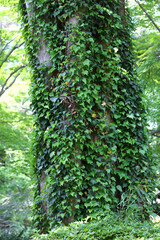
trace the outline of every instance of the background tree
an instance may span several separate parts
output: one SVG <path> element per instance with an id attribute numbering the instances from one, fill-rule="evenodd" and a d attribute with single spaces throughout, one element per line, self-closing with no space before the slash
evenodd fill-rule
<path id="1" fill-rule="evenodd" d="M 134 22 L 136 30 L 134 33 L 135 51 L 137 58 L 137 69 L 138 75 L 141 80 L 145 90 L 146 102 L 149 110 L 148 115 L 148 123 L 150 127 L 150 139 L 154 153 L 158 155 L 158 160 L 160 156 L 160 139 L 159 141 L 160 117 L 159 99 L 160 91 L 160 78 L 159 69 L 160 63 L 159 59 L 160 39 L 159 30 L 156 26 L 160 26 L 159 7 L 159 1 L 141 1 L 140 3 L 141 7 L 134 2 L 136 1 L 130 1 L 130 3 L 132 18 Z M 145 13 L 141 8 L 145 9 Z M 146 11 L 149 16 L 149 18 L 146 14 Z"/>
<path id="2" fill-rule="evenodd" d="M 32 123 L 31 113 L 29 110 L 29 102 L 23 100 L 28 97 L 30 73 L 24 70 L 18 75 L 27 61 L 24 57 L 24 46 L 18 47 L 23 41 L 22 35 L 20 33 L 20 26 L 17 22 L 17 9 L 18 1 L 0 1 L 0 11 L 1 33 L 0 60 L 0 108 L 0 239 L 8 240 L 11 239 L 16 239 L 21 230 L 21 239 L 24 239 L 22 234 L 25 228 L 30 225 L 31 218 L 29 215 L 31 211 L 30 208 L 32 196 L 29 192 L 30 192 L 32 188 L 29 162 L 31 158 L 29 151 L 30 131 L 31 131 Z"/>
<path id="3" fill-rule="evenodd" d="M 1 78 L 1 85 L 0 96 L 2 96 L 5 92 L 8 89 L 12 86 L 20 74 L 20 70 L 27 66 L 26 65 L 22 65 L 17 67 L 16 68 L 14 63 L 14 69 L 12 69 L 10 74 L 9 75 L 4 81 Z M 0 70 L 6 62 L 7 64 L 8 62 L 8 59 L 14 51 L 19 48 L 25 43 L 23 42 L 19 44 L 17 43 L 12 47 L 11 48 L 7 54 L 6 52 L 6 56 L 4 53 L 8 46 L 9 48 L 11 44 L 11 42 L 14 40 L 12 39 L 5 43 L 4 48 L 3 46 L 0 52 L 1 61 L 0 66 Z M 1 76 L 3 79 L 3 76 L 1 72 Z M 9 61 L 10 65 L 11 63 L 11 61 Z M 3 70 L 1 71 L 4 71 L 4 67 Z M 13 80 L 12 78 L 13 76 Z M 2 44 L 1 45 L 2 47 Z"/>
<path id="4" fill-rule="evenodd" d="M 26 60 L 22 56 L 24 55 L 24 51 L 22 47 L 24 43 L 21 39 L 22 39 L 20 32 L 18 37 L 18 27 L 16 23 L 15 24 L 13 19 L 9 18 L 9 16 L 11 12 L 14 8 L 8 7 L 4 7 L 2 4 L 1 8 L 2 10 L 0 18 L 1 23 L 1 27 L 0 31 L 1 35 L 0 58 L 0 72 L 1 76 L 0 83 L 0 96 L 2 96 L 6 90 L 10 88 L 16 80 L 20 74 L 21 70 L 26 66 Z M 11 31 L 10 27 L 14 28 Z M 20 63 L 19 59 L 21 59 L 21 65 Z M 23 62 L 22 64 L 22 60 L 23 58 Z"/>
<path id="5" fill-rule="evenodd" d="M 136 203 L 144 217 L 146 203 L 153 190 L 153 162 L 148 156 L 148 150 L 145 126 L 145 112 L 141 96 L 141 89 L 133 68 L 134 63 L 129 28 L 128 17 L 123 13 L 128 13 L 123 1 L 92 1 L 92 5 L 87 1 L 57 1 L 51 2 L 41 1 L 37 2 L 20 0 L 20 5 L 27 48 L 30 58 L 30 63 L 33 70 L 32 87 L 32 106 L 35 117 L 35 133 L 33 147 L 35 159 L 33 163 L 37 180 L 37 190 L 35 196 L 35 219 L 43 231 L 47 229 L 47 223 L 52 224 L 61 220 L 66 224 L 100 210 L 117 209 L 117 205 L 126 198 L 130 202 Z"/>

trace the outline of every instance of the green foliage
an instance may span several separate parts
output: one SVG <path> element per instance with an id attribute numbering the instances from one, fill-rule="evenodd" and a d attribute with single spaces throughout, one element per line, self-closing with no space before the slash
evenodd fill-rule
<path id="1" fill-rule="evenodd" d="M 4 19 L 11 20 L 15 21 L 16 18 L 17 20 L 18 14 L 17 8 L 18 0 L 0 0 L 0 10 L 1 8 L 0 15 L 0 21 L 4 21 Z M 9 23 L 13 26 L 14 24 L 13 21 L 12 23 Z M 13 23 L 13 25 L 11 24 Z"/>
<path id="2" fill-rule="evenodd" d="M 0 200 L 0 225 L 1 239 L 7 239 L 13 237 L 13 233 L 18 229 L 25 225 L 26 218 L 30 223 L 30 206 L 32 197 L 28 195 L 32 187 L 31 183 L 29 162 L 31 157 L 29 153 L 29 148 L 30 132 L 32 124 L 32 119 L 28 110 L 29 108 L 28 103 L 22 106 L 22 99 L 27 96 L 29 82 L 27 78 L 29 78 L 29 74 L 26 71 L 22 77 L 17 79 L 17 84 L 10 89 L 7 89 L 1 97 L 0 112 L 1 117 L 0 122 Z M 15 37 L 20 33 L 17 29 L 18 26 L 15 21 L 14 14 L 10 15 L 13 8 L 5 3 L 5 7 L 1 7 L 1 13 L 0 18 L 2 22 L 1 39 L 1 45 L 0 50 L 2 50 L 0 57 L 0 64 L 13 48 L 15 44 L 21 40 L 21 36 Z M 24 53 L 24 48 L 14 50 L 12 53 L 0 69 L 0 73 L 1 77 L 0 84 L 2 86 L 11 73 L 18 67 L 22 61 L 22 57 Z M 8 86 L 13 80 L 12 76 L 8 82 Z M 1 232 L 3 228 L 5 232 Z M 11 26 L 14 29 L 10 29 Z M 11 39 L 14 39 L 12 42 Z"/>
<path id="3" fill-rule="evenodd" d="M 30 213 L 30 206 L 32 197 L 28 195 L 32 188 L 30 174 L 30 168 L 29 164 L 31 156 L 30 157 L 29 150 L 30 132 L 32 124 L 32 120 L 29 114 L 25 114 L 22 107 L 21 109 L 22 102 L 17 100 L 15 102 L 16 96 L 18 100 L 23 92 L 20 93 L 20 88 L 15 83 L 15 89 L 14 87 L 6 94 L 1 98 L 0 115 L 1 115 L 0 128 L 1 129 L 0 136 L 1 141 L 0 146 L 0 209 L 0 224 L 3 228 L 7 227 L 14 228 L 15 226 L 19 226 L 24 225 L 24 219 L 27 219 Z M 16 92 L 19 88 L 19 96 L 15 95 L 15 99 L 11 94 L 12 90 L 16 94 Z M 19 80 L 18 84 L 23 83 Z M 24 106 L 24 110 L 28 105 Z M 23 96 L 24 98 L 24 91 Z M 26 84 L 27 87 L 27 81 Z"/>
<path id="4" fill-rule="evenodd" d="M 29 163 L 31 159 L 29 152 L 30 130 L 31 130 L 32 122 L 31 116 L 20 111 L 21 103 L 16 102 L 13 96 L 9 95 L 10 91 L 8 91 L 8 95 L 4 94 L 4 95 L 1 99 L 0 116 L 1 114 L 0 129 L 1 129 L 0 136 L 1 141 L 0 146 L 0 239 L 13 239 L 13 235 L 18 235 L 17 229 L 20 229 L 25 226 L 27 227 L 31 225 L 31 219 L 30 215 L 31 213 L 32 197 L 31 193 L 30 193 L 32 189 L 30 169 Z M 15 84 L 15 88 L 18 88 L 20 92 L 20 88 Z M 11 91 L 15 91 L 14 86 Z M 15 94 L 15 98 L 19 96 Z"/>
<path id="5" fill-rule="evenodd" d="M 146 98 L 146 103 L 148 107 L 148 122 L 150 126 L 150 140 L 152 151 L 156 154 L 158 159 L 160 158 L 160 146 L 159 144 L 160 140 L 158 131 L 160 130 L 160 108 L 159 104 L 160 98 L 159 100 L 160 92 L 160 79 L 159 68 L 160 64 L 159 57 L 159 50 L 160 46 L 159 42 L 160 40 L 159 33 L 150 20 L 149 20 L 136 3 L 132 3 L 135 1 L 130 1 L 131 7 L 131 11 L 132 17 L 136 25 L 136 31 L 133 33 L 135 38 L 134 42 L 135 44 L 135 51 L 137 58 L 137 71 L 138 75 L 141 80 L 144 87 Z M 157 14 L 159 11 L 159 1 L 141 1 L 142 5 L 148 13 L 154 22 L 159 26 L 160 22 L 159 14 Z"/>
<path id="6" fill-rule="evenodd" d="M 34 232 L 33 230 L 29 229 L 28 230 L 24 229 L 19 229 L 13 232 L 14 231 L 8 231 L 2 230 L 0 233 L 0 240 L 14 240 L 12 239 L 17 240 L 31 240 L 31 236 L 33 236 Z"/>
<path id="7" fill-rule="evenodd" d="M 149 109 L 149 113 L 148 120 L 151 126 L 151 140 L 154 152 L 155 153 L 160 157 L 160 150 L 159 143 L 160 141 L 159 134 L 156 134 L 156 130 L 160 130 L 160 104 L 159 106 L 160 98 L 160 79 L 159 66 L 160 68 L 159 53 L 160 45 L 159 43 L 160 39 L 159 34 L 156 34 L 152 32 L 151 33 L 147 35 L 143 35 L 139 38 L 135 40 L 137 47 L 136 51 L 138 58 L 137 64 L 138 66 L 138 73 L 143 82 L 145 89 L 147 104 Z"/>
<path id="8" fill-rule="evenodd" d="M 29 192 L 30 192 L 32 188 L 29 162 L 31 158 L 29 151 L 30 132 L 32 125 L 32 120 L 29 109 L 29 104 L 22 105 L 23 98 L 28 96 L 27 92 L 29 83 L 29 74 L 26 70 L 13 86 L 1 95 L 0 114 L 1 117 L 0 122 L 0 200 L 0 231 L 1 233 L 0 238 L 7 239 L 13 237 L 15 231 L 25 225 L 25 221 L 31 221 L 29 215 L 31 211 L 30 208 L 32 197 Z M 0 72 L 1 77 L 0 82 L 0 86 L 2 87 L 6 80 L 22 62 L 27 62 L 23 59 L 24 52 L 24 48 L 18 48 L 10 54 L 9 54 L 16 44 L 17 47 L 19 41 L 22 41 L 22 37 L 19 33 L 19 28 L 15 18 L 17 15 L 17 11 L 15 5 L 19 1 L 5 1 L 4 6 L 2 1 L 0 1 L 0 20 L 2 24 L 1 28 L 0 65 L 8 54 L 8 57 L 1 67 Z M 8 80 L 8 85 L 13 81 L 14 75 Z M 5 231 L 3 235 L 2 229 Z"/>
<path id="9" fill-rule="evenodd" d="M 154 240 L 159 239 L 160 237 L 159 223 L 154 225 L 152 222 L 141 222 L 137 220 L 130 218 L 123 218 L 117 215 L 113 214 L 107 213 L 105 217 L 98 216 L 93 219 L 88 218 L 87 221 L 76 222 L 71 224 L 69 227 L 63 226 L 54 228 L 48 235 L 42 235 L 36 234 L 33 240 L 64 240 L 62 239 L 71 240 L 82 240 L 86 239 L 93 240 L 125 240 L 130 239 L 149 240 L 147 239 Z"/>
<path id="10" fill-rule="evenodd" d="M 152 32 L 149 34 L 144 34 L 140 37 L 135 40 L 136 48 L 135 47 L 137 58 L 138 74 L 142 81 L 145 88 L 146 94 L 148 97 L 148 102 L 150 110 L 150 121 L 155 124 L 155 123 L 160 121 L 160 119 L 158 119 L 159 115 L 160 108 L 159 107 L 159 99 L 160 83 L 159 64 L 160 66 L 159 57 L 159 51 L 160 45 L 159 43 L 160 39 L 159 34 L 156 34 Z"/>
<path id="11" fill-rule="evenodd" d="M 131 15 L 135 26 L 138 33 L 140 29 L 147 33 L 148 33 L 151 31 L 156 31 L 156 29 L 152 22 L 149 20 L 147 16 L 140 7 L 135 1 L 136 0 L 129 0 L 129 5 L 131 9 Z M 159 4 L 159 0 L 152 1 L 148 0 L 142 0 L 140 1 L 139 1 L 142 6 L 149 15 L 158 26 L 159 26 L 160 20 L 159 12 L 160 8 Z"/>
<path id="12" fill-rule="evenodd" d="M 23 31 L 30 60 L 30 64 L 33 69 L 32 87 L 31 91 L 32 107 L 35 117 L 35 127 L 33 145 L 33 150 L 35 159 L 33 163 L 37 180 L 37 190 L 35 196 L 35 220 L 44 231 L 48 219 L 52 227 L 56 222 L 65 221 L 68 217 L 78 220 L 89 214 L 101 210 L 116 209 L 124 192 L 129 198 L 131 193 L 131 202 L 136 201 L 139 210 L 145 216 L 148 201 L 146 195 L 152 199 L 152 193 L 155 186 L 154 178 L 155 174 L 152 159 L 148 157 L 148 151 L 145 112 L 143 104 L 142 90 L 133 69 L 134 61 L 132 53 L 132 46 L 128 28 L 123 26 L 119 12 L 120 6 L 118 1 L 91 1 L 75 1 L 39 1 L 35 4 L 31 0 L 29 19 L 26 10 L 25 1 L 21 0 L 20 5 L 23 23 Z M 44 44 L 50 57 L 47 63 L 38 61 L 37 55 L 42 49 L 42 44 Z M 46 191 L 41 189 L 42 173 L 46 175 Z M 76 14 L 77 24 L 71 24 L 71 18 Z M 44 210 L 44 203 L 48 204 L 49 210 L 47 214 Z"/>

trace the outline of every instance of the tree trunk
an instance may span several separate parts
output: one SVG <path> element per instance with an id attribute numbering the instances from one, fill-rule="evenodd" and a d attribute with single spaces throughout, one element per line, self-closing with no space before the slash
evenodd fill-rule
<path id="1" fill-rule="evenodd" d="M 125 1 L 121 0 L 119 6 L 116 1 L 100 1 L 94 0 L 93 4 L 89 4 L 88 1 L 76 1 L 76 3 L 59 1 L 35 3 L 31 1 L 25 5 L 24 0 L 20 0 L 24 25 L 24 34 L 26 38 L 31 65 L 33 69 L 32 92 L 32 106 L 35 117 L 35 140 L 33 145 L 35 157 L 34 168 L 39 180 L 37 195 L 35 199 L 35 211 L 43 232 L 48 220 L 53 223 L 61 221 L 67 225 L 76 220 L 84 218 L 89 214 L 110 209 L 116 209 L 118 204 L 121 200 L 122 193 L 131 189 L 132 182 L 140 183 L 143 178 L 143 165 L 148 161 L 148 157 L 140 149 L 144 147 L 146 139 L 143 129 L 143 116 L 144 109 L 139 95 L 140 91 L 133 74 L 133 60 L 131 51 L 129 31 L 127 28 L 125 11 Z M 36 206 L 41 207 L 45 213 L 45 219 Z M 41 199 L 43 204 L 38 205 L 43 194 L 48 200 Z M 44 191 L 44 184 L 48 190 L 46 196 Z M 142 170 L 137 171 L 137 164 Z"/>
<path id="2" fill-rule="evenodd" d="M 125 27 L 127 27 L 126 19 L 125 14 L 126 16 L 125 5 L 125 0 L 120 0 L 121 7 L 120 10 L 120 15 L 122 19 L 123 25 Z"/>

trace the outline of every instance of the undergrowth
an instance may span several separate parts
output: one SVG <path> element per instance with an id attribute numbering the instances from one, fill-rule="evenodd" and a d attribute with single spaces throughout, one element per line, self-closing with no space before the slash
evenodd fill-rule
<path id="1" fill-rule="evenodd" d="M 160 239 L 160 223 L 153 223 L 152 221 L 148 221 L 142 222 L 136 218 L 130 217 L 123 217 L 117 214 L 109 214 L 103 217 L 99 216 L 93 218 L 88 218 L 84 221 L 72 223 L 70 226 L 63 226 L 55 228 L 48 234 L 42 235 L 36 234 L 33 239 L 36 240 L 64 240 L 62 239 L 69 240 L 86 240 L 84 239 L 91 240 L 126 240 L 130 239 L 149 240 L 155 239 L 156 240 Z"/>
<path id="2" fill-rule="evenodd" d="M 22 229 L 6 229 L 2 230 L 1 228 L 0 233 L 0 240 L 31 240 L 34 233 L 34 230 L 29 227 L 30 228 L 24 229 L 26 228 Z"/>

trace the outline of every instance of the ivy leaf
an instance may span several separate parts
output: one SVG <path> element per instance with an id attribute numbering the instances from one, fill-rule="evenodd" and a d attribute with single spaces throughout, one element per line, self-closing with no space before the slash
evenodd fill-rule
<path id="1" fill-rule="evenodd" d="M 119 184 L 117 187 L 117 189 L 121 192 L 122 192 L 122 188 Z"/>
<path id="2" fill-rule="evenodd" d="M 127 114 L 127 117 L 133 119 L 134 117 L 134 115 L 132 114 Z"/>
<path id="3" fill-rule="evenodd" d="M 115 47 L 114 50 L 115 54 L 116 53 L 118 52 L 118 48 Z"/>
<path id="4" fill-rule="evenodd" d="M 49 99 L 54 103 L 56 102 L 58 98 L 57 97 L 53 97 Z"/>
<path id="5" fill-rule="evenodd" d="M 143 156 L 145 154 L 145 150 L 141 149 L 139 151 Z"/>
<path id="6" fill-rule="evenodd" d="M 52 68 L 48 71 L 48 75 L 49 74 L 55 71 L 57 69 L 53 67 L 54 68 Z"/>
<path id="7" fill-rule="evenodd" d="M 91 60 L 87 59 L 82 63 L 86 66 L 89 66 L 90 65 L 90 61 Z"/>
<path id="8" fill-rule="evenodd" d="M 83 73 L 84 75 L 88 75 L 88 71 L 86 70 L 84 70 Z"/>
<path id="9" fill-rule="evenodd" d="M 97 162 L 97 166 L 100 167 L 102 164 L 102 162 Z"/>
<path id="10" fill-rule="evenodd" d="M 50 158 L 51 158 L 55 155 L 55 151 L 52 151 L 50 154 Z"/>

